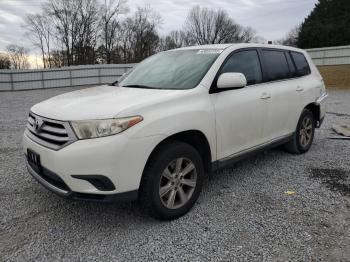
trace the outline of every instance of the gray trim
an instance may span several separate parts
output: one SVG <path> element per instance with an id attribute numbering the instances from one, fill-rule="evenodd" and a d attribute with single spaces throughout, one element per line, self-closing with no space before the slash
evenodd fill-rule
<path id="1" fill-rule="evenodd" d="M 48 182 L 44 179 L 38 174 L 35 172 L 33 168 L 29 165 L 28 161 L 26 161 L 26 165 L 29 173 L 41 184 L 46 188 L 51 191 L 52 191 L 57 194 L 64 197 L 68 197 L 70 194 L 70 192 L 56 187 Z"/>
<path id="2" fill-rule="evenodd" d="M 214 170 L 219 169 L 231 164 L 235 163 L 239 161 L 266 150 L 271 149 L 278 146 L 283 144 L 291 140 L 294 135 L 294 131 L 293 133 L 273 139 L 269 141 L 250 148 L 240 151 L 229 156 L 216 161 L 215 161 L 213 165 L 212 165 Z"/>
<path id="3" fill-rule="evenodd" d="M 60 189 L 51 184 L 44 179 L 35 171 L 34 171 L 26 160 L 26 164 L 28 171 L 32 177 L 36 180 L 43 186 L 50 191 L 64 198 L 67 198 L 73 200 L 85 201 L 108 202 L 116 202 L 133 201 L 137 200 L 138 196 L 138 190 L 129 191 L 115 194 L 108 195 L 102 194 L 93 194 L 76 192 L 72 191 L 68 191 Z"/>

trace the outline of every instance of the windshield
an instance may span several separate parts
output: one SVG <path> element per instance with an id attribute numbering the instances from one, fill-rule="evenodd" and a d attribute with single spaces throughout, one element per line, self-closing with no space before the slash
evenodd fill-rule
<path id="1" fill-rule="evenodd" d="M 153 56 L 145 60 L 135 67 L 136 68 L 120 80 L 119 86 L 139 88 L 172 89 L 190 89 L 196 87 L 200 82 L 218 56 L 219 56 L 222 50 L 213 50 L 207 49 L 205 50 L 194 49 L 190 50 L 182 50 L 163 52 Z"/>

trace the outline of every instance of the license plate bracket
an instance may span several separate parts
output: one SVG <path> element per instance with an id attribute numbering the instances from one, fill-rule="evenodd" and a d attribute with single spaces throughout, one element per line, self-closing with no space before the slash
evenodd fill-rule
<path id="1" fill-rule="evenodd" d="M 30 149 L 27 149 L 27 159 L 29 164 L 36 172 L 40 173 L 42 169 L 41 165 L 40 156 L 39 154 Z"/>

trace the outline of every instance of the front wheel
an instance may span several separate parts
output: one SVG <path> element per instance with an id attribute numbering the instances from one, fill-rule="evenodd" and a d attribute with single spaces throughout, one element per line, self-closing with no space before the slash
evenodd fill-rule
<path id="1" fill-rule="evenodd" d="M 174 219 L 183 215 L 189 211 L 195 203 L 199 196 L 202 186 L 204 171 L 202 160 L 198 152 L 190 145 L 182 142 L 172 141 L 160 146 L 157 150 L 151 157 L 147 165 L 142 178 L 139 197 L 142 206 L 152 217 L 165 220 Z"/>
<path id="2" fill-rule="evenodd" d="M 285 146 L 285 148 L 288 152 L 296 154 L 302 154 L 307 152 L 310 148 L 312 144 L 314 138 L 315 126 L 315 121 L 313 113 L 309 110 L 308 109 L 304 109 L 299 119 L 296 130 L 294 134 L 292 139 Z"/>

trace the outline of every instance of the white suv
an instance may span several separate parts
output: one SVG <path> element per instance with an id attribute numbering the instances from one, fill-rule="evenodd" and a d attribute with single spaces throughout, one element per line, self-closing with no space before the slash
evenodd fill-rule
<path id="1" fill-rule="evenodd" d="M 299 154 L 308 152 L 313 140 L 315 127 L 319 127 L 324 119 L 326 90 L 321 76 L 304 50 L 280 46 L 252 44 L 227 44 L 190 47 L 163 52 L 146 59 L 113 85 L 90 88 L 60 95 L 35 105 L 31 109 L 23 141 L 29 173 L 44 186 L 59 195 L 73 199 L 102 201 L 117 200 L 139 200 L 142 206 L 153 216 L 160 219 L 173 219 L 186 213 L 195 203 L 200 193 L 204 175 L 258 151 L 284 144 L 289 152 Z"/>

